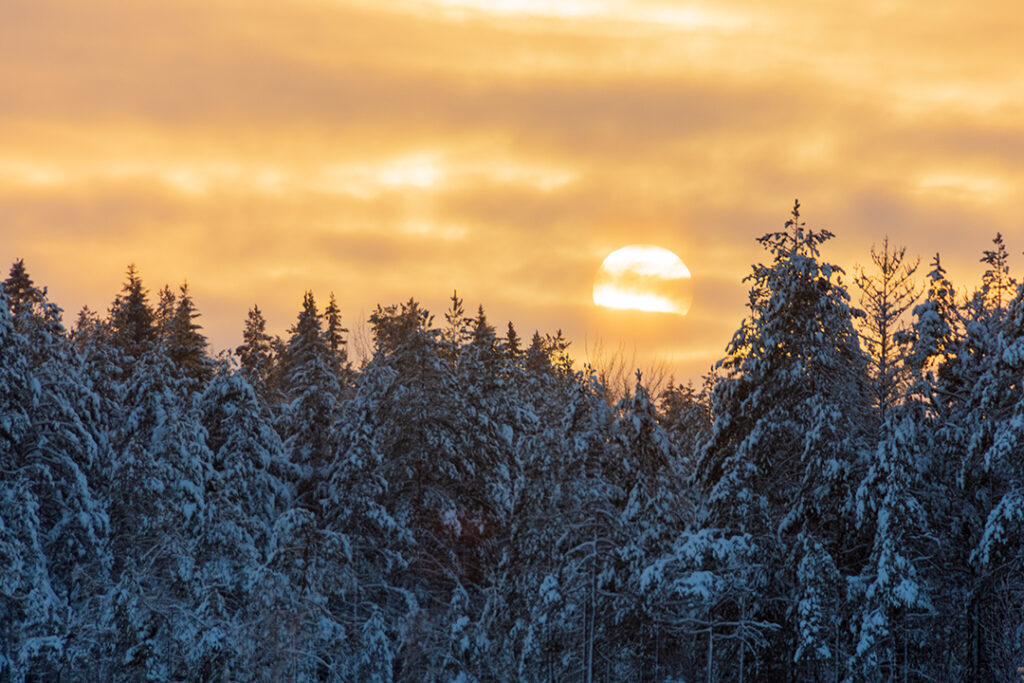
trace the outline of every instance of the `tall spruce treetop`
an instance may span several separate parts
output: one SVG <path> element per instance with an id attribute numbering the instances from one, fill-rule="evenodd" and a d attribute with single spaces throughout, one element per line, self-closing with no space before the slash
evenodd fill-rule
<path id="1" fill-rule="evenodd" d="M 1017 287 L 1017 281 L 1010 275 L 1009 262 L 1009 256 L 1000 232 L 993 240 L 993 248 L 983 252 L 983 257 L 979 260 L 988 266 L 983 274 L 981 287 L 979 291 L 990 310 L 1000 310 L 1007 306 L 1016 293 Z"/>
<path id="2" fill-rule="evenodd" d="M 341 372 L 348 369 L 348 356 L 345 335 L 350 331 L 342 325 L 340 311 L 334 293 L 331 292 L 328 305 L 325 309 L 324 314 L 325 329 L 324 330 L 325 340 L 330 351 L 336 367 L 336 371 Z"/>
<path id="3" fill-rule="evenodd" d="M 129 264 L 127 271 L 127 280 L 124 284 L 121 293 L 115 299 L 109 311 L 109 318 L 115 344 L 128 354 L 137 358 L 148 349 L 156 338 L 157 332 L 154 326 L 155 315 L 148 302 L 148 295 L 137 272 L 134 264 Z"/>
<path id="4" fill-rule="evenodd" d="M 168 285 L 165 285 L 158 294 L 158 300 L 154 312 L 154 323 L 157 328 L 159 337 L 163 340 L 169 335 L 175 315 L 177 301 L 175 295 Z"/>
<path id="5" fill-rule="evenodd" d="M 2 284 L 2 288 L 7 297 L 7 303 L 15 329 L 27 336 L 30 363 L 36 368 L 52 356 L 62 354 L 65 331 L 62 322 L 62 309 L 47 299 L 45 287 L 41 289 L 35 286 L 28 274 L 23 260 L 19 259 L 11 267 L 10 275 Z"/>
<path id="6" fill-rule="evenodd" d="M 510 320 L 507 325 L 507 332 L 504 341 L 504 348 L 509 359 L 514 361 L 518 358 L 521 352 L 521 338 L 514 329 L 513 323 Z"/>
<path id="7" fill-rule="evenodd" d="M 42 304 L 45 300 L 45 289 L 41 290 L 35 286 L 28 274 L 23 259 L 18 259 L 12 264 L 8 278 L 3 283 L 2 287 L 13 316 L 18 317 L 23 310 L 30 310 L 34 307 Z"/>
<path id="8" fill-rule="evenodd" d="M 956 292 L 941 264 L 940 258 L 937 253 L 930 265 L 925 300 L 913 309 L 914 321 L 912 326 L 913 342 L 910 359 L 914 370 L 920 381 L 920 388 L 928 392 L 936 408 L 948 402 L 950 393 L 958 382 L 955 377 L 961 337 L 961 325 L 959 309 L 956 303 Z"/>
<path id="9" fill-rule="evenodd" d="M 258 396 L 265 398 L 273 374 L 274 364 L 274 340 L 266 331 L 266 322 L 258 306 L 254 305 L 249 311 L 243 332 L 243 344 L 237 347 L 235 351 L 239 358 L 243 374 L 256 391 Z"/>
<path id="10" fill-rule="evenodd" d="M 296 370 L 316 359 L 322 361 L 326 360 L 327 348 L 322 330 L 322 316 L 318 310 L 313 293 L 307 290 L 303 298 L 302 308 L 295 323 L 289 330 L 290 335 L 287 344 L 283 360 L 285 365 L 283 372 L 286 383 L 290 383 L 294 379 L 293 375 Z"/>
<path id="11" fill-rule="evenodd" d="M 331 428 L 341 391 L 341 383 L 322 329 L 322 319 L 311 292 L 305 292 L 302 308 L 294 325 L 284 353 L 281 377 L 282 389 L 287 402 L 283 407 L 279 422 L 279 427 L 292 463 L 300 469 L 297 495 L 306 506 L 313 503 L 308 499 L 315 473 L 336 453 L 335 434 Z"/>
<path id="12" fill-rule="evenodd" d="M 195 379 L 204 379 L 210 375 L 210 364 L 206 356 L 207 340 L 200 331 L 202 327 L 194 321 L 200 316 L 194 304 L 186 282 L 180 286 L 180 296 L 169 324 L 169 330 L 166 341 L 168 355 L 185 376 Z"/>

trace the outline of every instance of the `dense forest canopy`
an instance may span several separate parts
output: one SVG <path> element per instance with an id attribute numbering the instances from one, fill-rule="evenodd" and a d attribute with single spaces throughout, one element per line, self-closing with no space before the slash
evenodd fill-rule
<path id="1" fill-rule="evenodd" d="M 105 315 L 84 309 L 71 325 L 18 260 L 0 292 L 0 680 L 582 680 L 1010 680 L 1024 661 L 1024 289 L 1011 274 L 1002 237 L 980 255 L 986 272 L 974 290 L 956 291 L 936 255 L 925 269 L 885 240 L 852 277 L 822 256 L 832 233 L 806 228 L 796 205 L 784 228 L 759 238 L 767 257 L 749 273 L 749 311 L 703 386 L 670 384 L 653 397 L 639 372 L 630 395 L 613 403 L 592 368 L 576 369 L 561 333 L 521 336 L 511 323 L 499 333 L 481 308 L 469 315 L 457 295 L 439 322 L 413 299 L 373 311 L 373 354 L 358 368 L 348 358 L 345 323 L 332 295 L 324 308 L 308 292 L 286 337 L 272 336 L 257 305 L 250 310 L 238 349 L 212 357 L 188 286 L 150 292 L 133 266 Z"/>

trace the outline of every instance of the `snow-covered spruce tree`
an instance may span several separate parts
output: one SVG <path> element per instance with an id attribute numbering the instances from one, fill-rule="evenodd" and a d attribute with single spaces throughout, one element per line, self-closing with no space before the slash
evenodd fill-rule
<path id="1" fill-rule="evenodd" d="M 111 546 L 117 583 L 110 597 L 107 616 L 115 632 L 108 645 L 110 656 L 120 661 L 119 675 L 142 676 L 160 679 L 185 676 L 192 664 L 190 654 L 204 634 L 194 618 L 200 602 L 196 593 L 198 574 L 195 561 L 205 513 L 205 488 L 212 456 L 206 446 L 206 435 L 191 397 L 191 386 L 180 379 L 172 362 L 158 348 L 136 360 L 132 376 L 122 385 L 121 405 L 122 413 L 110 442 L 115 446 L 108 466 L 106 498 L 109 502 Z"/>
<path id="2" fill-rule="evenodd" d="M 199 316 L 186 283 L 181 285 L 173 315 L 168 324 L 167 334 L 163 342 L 168 356 L 183 376 L 196 383 L 198 388 L 211 376 L 213 369 L 212 361 L 206 356 L 207 340 L 201 332 L 202 326 L 195 321 Z"/>
<path id="3" fill-rule="evenodd" d="M 601 656 L 616 654 L 615 605 L 607 596 L 623 578 L 614 572 L 617 522 L 627 494 L 621 485 L 623 470 L 607 444 L 612 415 L 602 387 L 589 369 L 573 373 L 556 368 L 552 404 L 545 413 L 547 421 L 535 447 L 543 460 L 534 464 L 549 480 L 530 493 L 536 536 L 531 542 L 545 544 L 533 570 L 540 581 L 530 606 L 532 652 L 523 652 L 523 656 L 544 667 L 532 675 L 542 675 L 545 670 L 557 679 L 573 678 L 592 681 L 599 676 L 613 675 L 614 662 Z"/>
<path id="4" fill-rule="evenodd" d="M 672 660 L 670 654 L 681 649 L 671 630 L 663 626 L 668 619 L 660 606 L 651 602 L 646 570 L 670 552 L 674 541 L 693 520 L 693 507 L 684 487 L 685 477 L 681 461 L 666 432 L 659 423 L 657 411 L 638 370 L 632 394 L 621 400 L 616 408 L 617 415 L 610 432 L 614 458 L 623 464 L 622 485 L 627 494 L 617 521 L 615 569 L 619 579 L 615 588 L 615 628 L 623 637 L 617 641 L 619 677 L 630 676 L 658 680 L 681 675 L 680 662 Z"/>
<path id="5" fill-rule="evenodd" d="M 407 589 L 404 575 L 413 552 L 414 539 L 410 530 L 392 516 L 386 458 L 381 439 L 387 427 L 379 422 L 385 415 L 397 374 L 393 369 L 371 362 L 358 377 L 353 398 L 345 402 L 336 425 L 340 450 L 325 471 L 317 492 L 323 511 L 321 533 L 325 543 L 341 550 L 326 560 L 332 563 L 329 580 L 322 589 L 328 593 L 331 619 L 344 630 L 344 641 L 336 654 L 351 667 L 346 677 L 353 679 L 392 681 L 408 614 L 417 612 L 418 604 L 414 593 Z"/>
<path id="6" fill-rule="evenodd" d="M 121 351 L 123 368 L 130 370 L 138 359 L 149 350 L 157 338 L 157 329 L 154 324 L 155 315 L 148 301 L 148 294 L 133 264 L 129 264 L 127 271 L 127 279 L 122 288 L 122 292 L 116 297 L 110 308 L 108 318 L 112 342 Z"/>
<path id="7" fill-rule="evenodd" d="M 285 403 L 279 407 L 278 430 L 285 442 L 285 447 L 291 461 L 297 469 L 294 498 L 296 503 L 316 513 L 317 507 L 314 491 L 320 473 L 338 453 L 338 447 L 332 427 L 338 411 L 343 387 L 335 366 L 334 358 L 323 334 L 321 317 L 311 292 L 306 292 L 297 321 L 290 330 L 290 336 L 280 362 L 280 384 Z"/>
<path id="8" fill-rule="evenodd" d="M 477 543 L 485 563 L 481 578 L 485 599 L 477 627 L 487 634 L 479 677 L 501 677 L 502 670 L 526 679 L 552 675 L 555 648 L 562 646 L 546 635 L 551 631 L 531 618 L 531 614 L 542 613 L 542 587 L 559 565 L 555 547 L 562 530 L 562 481 L 557 471 L 559 460 L 554 446 L 559 430 L 552 428 L 561 421 L 569 378 L 557 369 L 559 362 L 538 332 L 529 357 L 519 349 L 517 335 L 498 347 L 505 360 L 496 374 L 486 369 L 489 363 L 478 363 L 478 341 L 465 345 L 459 374 L 460 390 L 477 414 L 478 427 L 484 430 L 473 438 L 481 442 L 489 440 L 484 457 L 493 459 L 485 485 L 489 508 L 481 538 Z M 472 331 L 468 322 L 464 339 L 472 339 Z M 490 348 L 484 345 L 484 358 L 491 358 Z"/>
<path id="9" fill-rule="evenodd" d="M 783 625 L 776 645 L 760 655 L 760 676 L 781 676 L 795 665 L 800 676 L 822 676 L 848 655 L 848 614 L 835 614 L 842 627 L 829 635 L 801 628 L 800 602 L 810 591 L 832 596 L 842 591 L 837 578 L 858 574 L 865 559 L 855 523 L 854 492 L 866 463 L 864 435 L 870 404 L 865 384 L 866 360 L 859 347 L 848 295 L 838 267 L 820 260 L 820 245 L 832 237 L 831 232 L 808 230 L 800 220 L 798 202 L 784 231 L 767 234 L 758 240 L 771 254 L 771 263 L 755 265 L 750 280 L 749 314 L 727 348 L 728 356 L 718 364 L 722 375 L 713 393 L 713 433 L 699 461 L 697 476 L 707 494 L 707 525 L 751 535 L 769 579 L 759 603 L 750 607 L 755 618 Z M 820 548 L 835 566 L 837 574 L 797 572 L 805 554 Z"/>
<path id="10" fill-rule="evenodd" d="M 63 655 L 64 635 L 63 606 L 53 587 L 44 545 L 44 530 L 39 513 L 40 504 L 33 492 L 33 482 L 47 473 L 26 457 L 23 444 L 31 429 L 31 410 L 39 401 L 40 387 L 31 375 L 26 338 L 15 330 L 7 297 L 0 292 L 0 615 L 0 676 L 5 680 L 23 680 L 29 675 L 49 675 L 56 670 Z"/>
<path id="11" fill-rule="evenodd" d="M 873 536 L 871 555 L 860 576 L 850 580 L 848 599 L 854 607 L 853 628 L 859 629 L 852 663 L 854 675 L 865 680 L 899 678 L 912 671 L 922 671 L 920 656 L 933 614 L 926 573 L 917 568 L 921 558 L 932 550 L 925 510 L 919 499 L 924 493 L 921 465 L 927 460 L 921 429 L 925 416 L 920 384 L 914 380 L 911 346 L 914 334 L 902 324 L 902 318 L 921 293 L 912 279 L 918 263 L 908 264 L 904 248 L 891 249 L 886 238 L 880 251 L 872 247 L 871 256 L 876 271 L 869 273 L 861 268 L 856 280 L 866 314 L 858 326 L 863 344 L 870 358 L 869 383 L 874 411 L 871 439 L 875 451 L 857 493 L 857 520 L 862 529 Z"/>
<path id="12" fill-rule="evenodd" d="M 710 405 L 714 376 L 709 374 L 699 392 L 691 384 L 677 386 L 671 378 L 661 395 L 660 400 L 659 422 L 665 430 L 681 461 L 681 466 L 689 478 L 693 473 L 697 459 L 705 441 L 710 435 L 712 422 Z"/>
<path id="13" fill-rule="evenodd" d="M 1024 618 L 1017 609 L 1007 609 L 1006 605 L 1019 605 L 1024 598 L 1024 553 L 1020 550 L 1024 537 L 1024 459 L 1021 455 L 1024 445 L 1024 322 L 1024 293 L 1009 274 L 1005 247 L 997 234 L 994 250 L 986 251 L 982 260 L 987 266 L 981 286 L 967 306 L 966 342 L 971 360 L 971 382 L 966 409 L 960 411 L 962 433 L 966 436 L 967 447 L 961 468 L 960 479 L 970 533 L 969 582 L 970 596 L 968 656 L 969 669 L 975 676 L 1000 678 L 1013 675 L 1024 653 Z"/>
<path id="14" fill-rule="evenodd" d="M 272 636 L 286 610 L 276 590 L 267 590 L 268 586 L 279 588 L 280 584 L 267 578 L 267 551 L 274 522 L 290 506 L 289 494 L 280 474 L 287 465 L 284 450 L 265 407 L 261 406 L 251 385 L 239 371 L 217 373 L 199 398 L 200 415 L 207 434 L 207 446 L 212 458 L 206 481 L 201 535 L 197 549 L 199 607 L 195 618 L 203 635 L 189 655 L 196 676 L 243 678 L 254 672 L 270 669 L 281 639 Z"/>
<path id="15" fill-rule="evenodd" d="M 243 373 L 262 402 L 269 403 L 274 391 L 275 363 L 274 339 L 266 332 L 266 322 L 258 306 L 254 305 L 249 311 L 243 331 L 243 343 L 235 349 Z"/>
<path id="16" fill-rule="evenodd" d="M 95 494 L 101 446 L 105 443 L 99 397 L 93 393 L 83 362 L 65 335 L 59 308 L 47 300 L 44 291 L 36 289 L 31 297 L 25 297 L 26 287 L 11 287 L 10 279 L 4 287 L 23 294 L 11 307 L 14 326 L 21 334 L 39 396 L 30 406 L 30 427 L 20 443 L 20 461 L 31 470 L 31 492 L 37 502 L 42 545 L 48 563 L 51 585 L 61 602 L 64 670 L 81 673 L 97 655 L 103 637 L 99 616 L 101 599 L 106 587 L 111 560 L 106 550 L 107 518 L 104 506 Z M 22 264 L 19 275 L 28 280 Z"/>
<path id="17" fill-rule="evenodd" d="M 458 649 L 461 637 L 451 641 L 452 628 L 473 608 L 465 604 L 470 569 L 460 551 L 470 535 L 479 532 L 481 505 L 479 470 L 481 462 L 466 446 L 471 427 L 459 396 L 452 367 L 443 356 L 438 331 L 430 326 L 431 316 L 413 300 L 398 306 L 379 307 L 370 318 L 375 340 L 374 357 L 364 370 L 366 380 L 384 394 L 373 397 L 374 411 L 363 416 L 373 424 L 372 452 L 381 462 L 378 474 L 389 485 L 385 509 L 399 530 L 407 530 L 413 541 L 401 558 L 407 567 L 393 584 L 410 596 L 422 607 L 413 612 L 395 658 L 396 669 L 402 677 L 451 678 L 465 671 L 466 663 Z"/>
<path id="18" fill-rule="evenodd" d="M 966 678 L 968 619 L 966 606 L 969 602 L 966 573 L 968 566 L 970 514 L 959 485 L 960 468 L 967 441 L 967 430 L 963 428 L 972 363 L 965 342 L 963 313 L 956 300 L 956 292 L 936 254 L 927 275 L 925 299 L 914 308 L 908 364 L 911 376 L 908 404 L 917 443 L 903 417 L 898 418 L 900 441 L 890 439 L 886 459 L 894 464 L 904 463 L 914 468 L 905 472 L 911 482 L 912 500 L 923 506 L 926 525 L 922 530 L 931 539 L 932 549 L 918 545 L 912 537 L 901 542 L 902 557 L 917 556 L 913 567 L 928 589 L 935 617 L 917 625 L 927 632 L 919 641 L 922 653 L 919 659 L 921 672 L 939 677 Z M 914 530 L 913 516 L 907 525 L 895 519 L 891 528 L 901 533 Z M 865 487 L 879 480 L 870 474 L 884 475 L 882 468 L 874 467 L 865 480 Z M 915 621 L 903 622 L 903 635 L 909 639 Z M 871 499 L 880 501 L 885 488 L 879 486 Z M 911 646 L 909 653 L 912 665 L 915 657 Z"/>
<path id="19" fill-rule="evenodd" d="M 1014 358 L 1013 294 L 1017 284 L 1009 274 L 1008 256 L 1001 237 L 997 235 L 993 249 L 985 251 L 981 260 L 986 266 L 980 287 L 960 306 L 937 256 L 931 267 L 927 299 L 915 309 L 913 360 L 919 374 L 926 410 L 921 431 L 927 458 L 919 463 L 928 489 L 921 499 L 941 551 L 931 556 L 932 602 L 938 615 L 929 640 L 944 643 L 943 674 L 975 680 L 1006 675 L 1006 654 L 998 654 L 989 644 L 1001 642 L 1007 624 L 988 621 L 990 616 L 1000 614 L 1003 601 L 1014 599 L 1014 590 L 976 561 L 990 513 L 998 508 L 1001 485 L 998 466 L 993 469 L 990 464 L 1001 460 L 999 453 L 1012 451 L 1012 406 L 1017 401 L 1020 371 Z"/>
<path id="20" fill-rule="evenodd" d="M 481 679 L 501 677 L 514 662 L 506 645 L 510 623 L 507 612 L 508 584 L 501 567 L 512 504 L 511 480 L 514 458 L 511 449 L 517 435 L 523 436 L 519 418 L 520 397 L 509 382 L 517 370 L 480 306 L 476 317 L 467 321 L 461 336 L 466 341 L 452 350 L 456 360 L 454 389 L 459 405 L 457 410 L 466 424 L 460 447 L 473 464 L 473 480 L 467 482 L 462 496 L 463 518 L 458 540 L 454 545 L 462 575 L 459 598 L 450 605 L 451 618 L 458 627 L 452 631 L 450 650 L 465 669 Z M 452 310 L 445 316 L 449 322 L 458 317 L 461 302 L 454 298 Z M 442 350 L 453 341 L 448 335 L 442 335 Z"/>
<path id="21" fill-rule="evenodd" d="M 283 440 L 287 464 L 280 469 L 288 489 L 289 507 L 275 519 L 269 537 L 265 571 L 256 590 L 261 600 L 267 600 L 265 625 L 271 625 L 264 641 L 275 648 L 263 654 L 282 653 L 282 657 L 265 660 L 274 677 L 343 680 L 350 652 L 345 646 L 347 632 L 333 609 L 338 584 L 345 582 L 346 540 L 327 526 L 332 502 L 320 490 L 343 453 L 338 436 L 337 424 L 344 386 L 323 330 L 323 321 L 311 292 L 304 294 L 303 305 L 285 346 L 279 352 L 272 381 L 284 402 L 276 407 L 275 425 Z"/>
<path id="22" fill-rule="evenodd" d="M 931 597 L 935 587 L 931 583 L 925 558 L 938 554 L 929 525 L 925 505 L 920 501 L 928 494 L 921 477 L 927 460 L 926 443 L 921 431 L 926 423 L 923 403 L 913 395 L 888 411 L 883 438 L 879 441 L 867 474 L 857 494 L 857 518 L 867 528 L 874 528 L 871 554 L 859 577 L 850 581 L 849 598 L 854 606 L 854 627 L 858 633 L 851 674 L 856 680 L 872 681 L 899 680 L 931 670 L 937 677 L 942 673 L 932 654 L 941 644 L 941 639 L 933 637 L 937 623 Z"/>

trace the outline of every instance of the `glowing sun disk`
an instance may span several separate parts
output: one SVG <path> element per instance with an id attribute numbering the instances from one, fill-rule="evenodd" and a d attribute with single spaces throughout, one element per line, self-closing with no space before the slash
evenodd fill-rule
<path id="1" fill-rule="evenodd" d="M 671 251 L 652 245 L 630 245 L 613 252 L 604 260 L 595 277 L 593 293 L 593 302 L 601 307 L 686 315 L 692 302 L 690 287 L 691 273 L 684 263 Z"/>

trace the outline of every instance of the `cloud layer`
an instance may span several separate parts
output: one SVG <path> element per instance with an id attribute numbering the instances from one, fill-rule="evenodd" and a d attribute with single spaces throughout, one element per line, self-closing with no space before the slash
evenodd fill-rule
<path id="1" fill-rule="evenodd" d="M 383 3 L 350 0 L 238 1 L 159 0 L 148 3 L 7 0 L 0 38 L 0 258 L 25 258 L 30 271 L 66 309 L 105 308 L 121 284 L 126 263 L 136 262 L 149 288 L 189 280 L 215 347 L 235 345 L 248 307 L 258 302 L 278 332 L 290 325 L 305 289 L 334 294 L 353 326 L 376 305 L 416 296 L 439 315 L 456 287 L 472 306 L 481 301 L 494 321 L 513 320 L 522 333 L 563 328 L 581 355 L 587 339 L 635 345 L 641 357 L 666 357 L 681 377 L 697 379 L 721 352 L 744 313 L 748 265 L 764 257 L 753 239 L 783 225 L 794 197 L 802 199 L 808 224 L 837 232 L 825 255 L 851 270 L 884 235 L 928 259 L 938 250 L 954 278 L 973 287 L 982 250 L 999 230 L 1015 253 L 1024 247 L 1024 227 L 1015 199 L 1024 175 L 1024 75 L 1019 68 L 1022 16 L 1013 4 L 951 2 L 923 11 L 920 3 L 694 2 L 587 0 L 429 0 Z M 591 305 L 592 278 L 605 255 L 629 243 L 657 244 L 678 253 L 693 271 L 694 305 L 686 318 L 618 320 Z"/>

